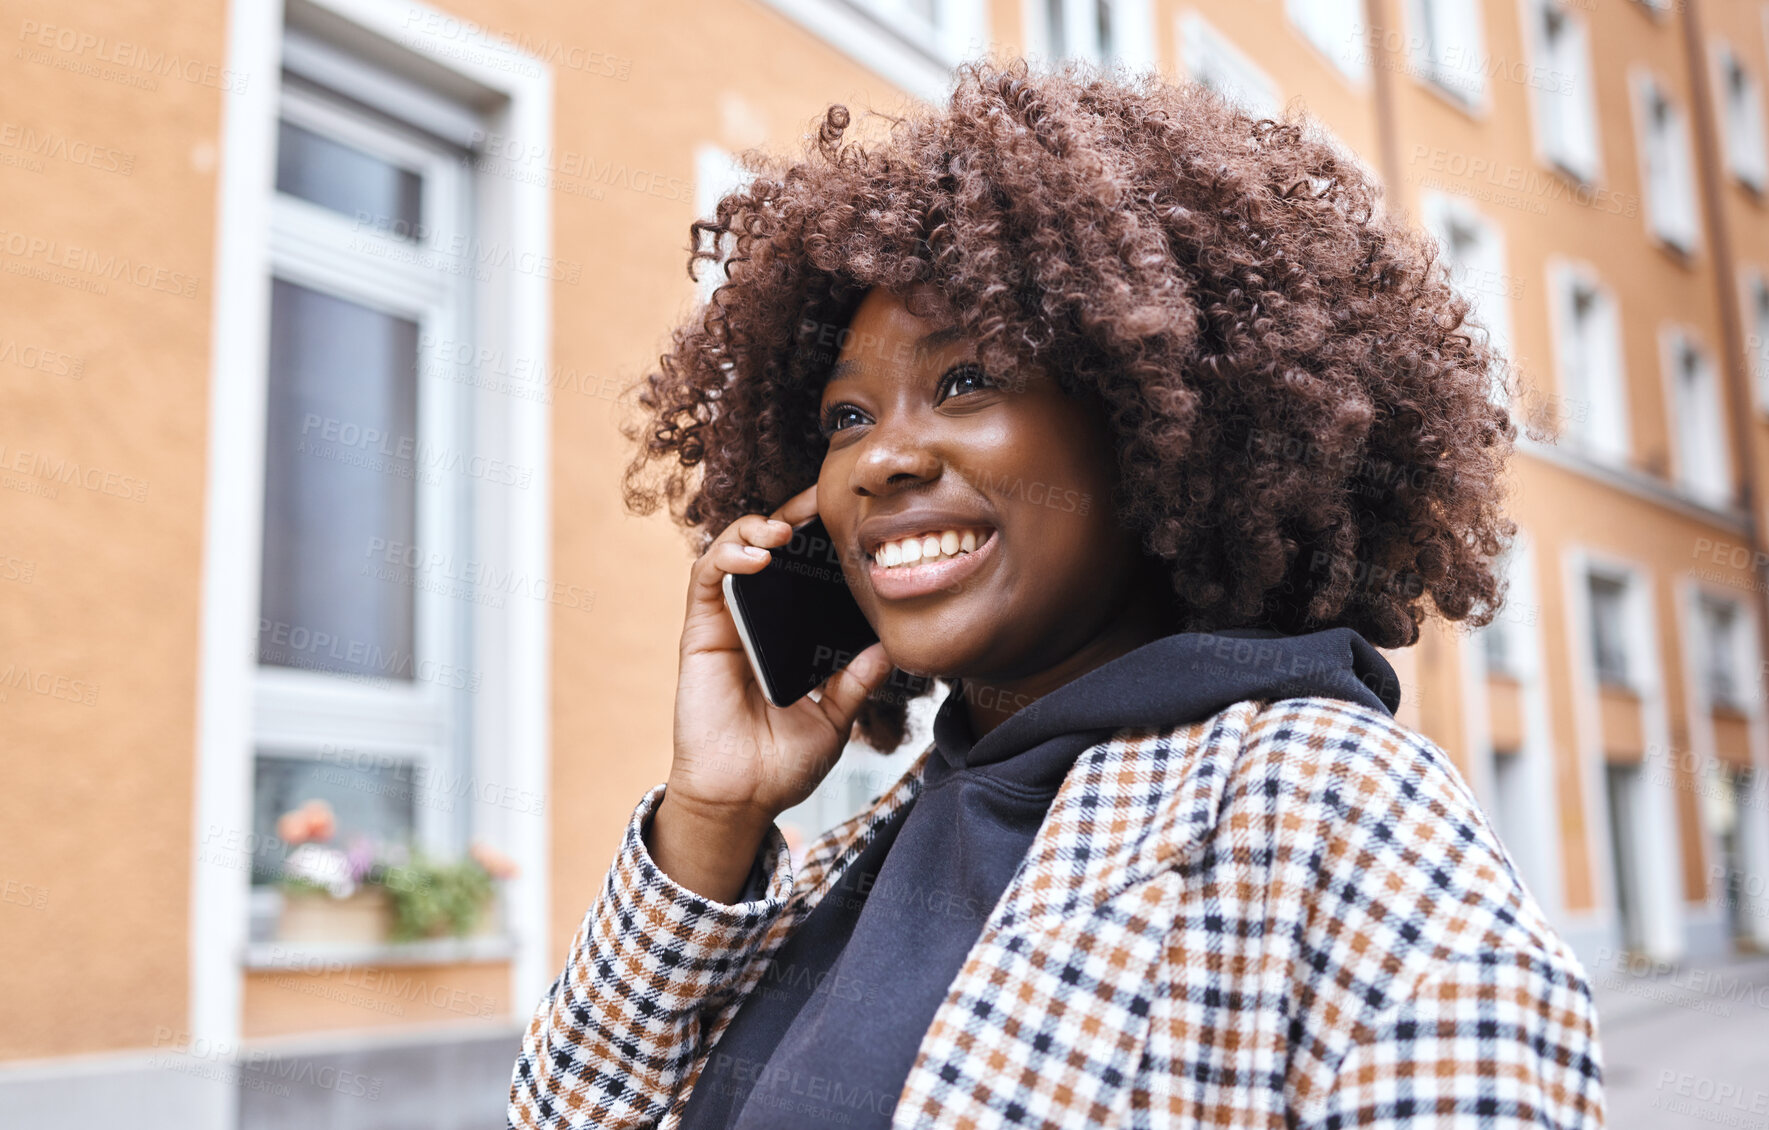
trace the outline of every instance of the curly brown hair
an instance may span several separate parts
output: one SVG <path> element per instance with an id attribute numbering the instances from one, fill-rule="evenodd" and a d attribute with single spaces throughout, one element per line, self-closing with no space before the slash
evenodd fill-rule
<path id="1" fill-rule="evenodd" d="M 722 262 L 726 278 L 638 387 L 646 418 L 622 428 L 639 445 L 622 482 L 628 510 L 649 515 L 664 500 L 701 549 L 740 514 L 770 511 L 817 480 L 828 442 L 818 431 L 819 394 L 833 360 L 827 327 L 844 326 L 869 288 L 935 287 L 991 372 L 1041 366 L 1069 393 L 1100 397 L 1118 452 L 1117 515 L 1170 577 L 1177 623 L 1194 632 L 1257 625 L 1291 633 L 1347 625 L 1380 647 L 1408 646 L 1418 639 L 1425 595 L 1446 619 L 1488 624 L 1503 600 L 1495 566 L 1516 530 L 1502 512 L 1500 478 L 1517 430 L 1505 406 L 1514 379 L 1447 278 L 1433 241 L 1379 210 L 1380 185 L 1294 107 L 1279 119 L 1252 116 L 1200 85 L 1071 68 L 1035 75 L 1023 62 L 964 66 L 948 105 L 893 119 L 876 145 L 844 140 L 851 115 L 834 104 L 796 164 L 746 155 L 755 180 L 720 200 L 713 220 L 693 223 L 690 265 Z M 876 692 L 857 720 L 863 737 L 879 750 L 901 744 L 906 699 Z"/>

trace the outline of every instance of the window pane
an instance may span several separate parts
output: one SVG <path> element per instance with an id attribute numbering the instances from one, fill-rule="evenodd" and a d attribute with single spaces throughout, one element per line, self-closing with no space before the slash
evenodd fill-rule
<path id="1" fill-rule="evenodd" d="M 271 317 L 259 661 L 264 664 L 410 681 L 414 676 L 413 588 L 387 585 L 361 569 L 373 548 L 414 544 L 416 512 L 416 323 L 278 279 L 274 281 Z"/>
<path id="2" fill-rule="evenodd" d="M 335 818 L 335 826 L 329 838 L 317 842 L 349 852 L 353 845 L 404 851 L 415 837 L 415 782 L 420 778 L 415 761 L 389 757 L 345 757 L 321 759 L 260 753 L 256 760 L 254 788 L 254 848 L 252 882 L 273 883 L 283 874 L 283 861 L 294 844 L 279 838 L 278 818 L 314 800 L 327 802 Z"/>
<path id="3" fill-rule="evenodd" d="M 415 173 L 283 120 L 279 129 L 276 189 L 403 238 L 421 239 L 421 178 Z"/>
<path id="4" fill-rule="evenodd" d="M 1624 588 L 1621 582 L 1592 574 L 1588 580 L 1594 660 L 1598 680 L 1604 684 L 1628 685 L 1627 657 L 1624 640 Z"/>

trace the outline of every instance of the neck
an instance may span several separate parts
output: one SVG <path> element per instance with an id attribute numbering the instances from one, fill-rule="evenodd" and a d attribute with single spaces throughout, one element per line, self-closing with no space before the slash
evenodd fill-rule
<path id="1" fill-rule="evenodd" d="M 1100 666 L 1142 646 L 1179 630 L 1164 595 L 1165 585 L 1159 590 L 1144 585 L 1118 609 L 1105 626 L 1062 660 L 1035 673 L 1021 677 L 963 676 L 962 691 L 972 734 L 978 740 L 1022 708 Z"/>

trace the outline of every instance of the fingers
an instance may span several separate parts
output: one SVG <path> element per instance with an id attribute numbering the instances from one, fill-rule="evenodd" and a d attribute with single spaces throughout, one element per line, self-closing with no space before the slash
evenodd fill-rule
<path id="1" fill-rule="evenodd" d="M 688 602 L 720 600 L 724 573 L 755 573 L 765 567 L 772 558 L 767 549 L 787 544 L 792 536 L 791 525 L 765 518 L 758 514 L 747 514 L 737 519 L 716 538 L 696 564 Z M 761 552 L 746 552 L 746 547 L 753 547 Z"/>
<path id="2" fill-rule="evenodd" d="M 886 680 L 893 666 L 881 641 L 865 648 L 845 667 L 831 676 L 820 687 L 816 705 L 822 709 L 838 734 L 846 736 L 865 699 Z"/>
<path id="3" fill-rule="evenodd" d="M 786 501 L 769 517 L 786 521 L 793 527 L 817 515 L 817 485 L 813 484 Z"/>

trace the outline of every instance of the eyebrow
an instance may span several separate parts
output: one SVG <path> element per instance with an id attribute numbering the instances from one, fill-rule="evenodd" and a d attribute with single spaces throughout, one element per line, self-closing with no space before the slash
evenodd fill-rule
<path id="1" fill-rule="evenodd" d="M 962 338 L 964 333 L 960 327 L 952 326 L 934 330 L 923 336 L 916 342 L 915 351 L 918 356 L 932 352 Z M 858 360 L 848 359 L 836 363 L 830 371 L 826 384 L 831 384 L 857 375 L 862 366 Z"/>

